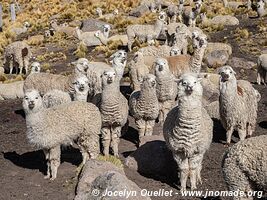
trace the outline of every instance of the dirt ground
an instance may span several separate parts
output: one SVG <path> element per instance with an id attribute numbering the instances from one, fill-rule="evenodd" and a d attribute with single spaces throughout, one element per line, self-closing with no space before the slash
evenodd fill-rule
<path id="1" fill-rule="evenodd" d="M 46 200 L 73 199 L 77 180 L 75 170 L 81 160 L 81 156 L 78 150 L 74 148 L 65 148 L 62 155 L 62 163 L 59 168 L 57 180 L 51 181 L 43 179 L 46 168 L 43 152 L 32 148 L 27 142 L 25 133 L 26 128 L 24 115 L 21 104 L 21 100 L 0 101 L 0 184 L 1 191 L 0 194 L 0 200 Z M 226 190 L 226 186 L 222 178 L 221 167 L 221 161 L 225 148 L 222 142 L 225 141 L 225 132 L 219 123 L 215 122 L 214 137 L 210 150 L 205 155 L 202 173 L 203 184 L 198 188 L 203 191 L 210 190 Z M 156 175 L 152 177 L 147 177 L 125 167 L 126 176 L 140 187 L 150 190 L 155 190 L 164 189 L 168 191 L 172 190 L 178 192 L 177 184 L 178 180 L 172 171 L 166 172 L 166 175 L 160 177 Z M 224 41 L 223 36 L 229 36 L 228 41 L 233 47 L 233 56 L 245 58 L 249 61 L 256 62 L 256 56 L 242 52 L 231 31 L 235 30 L 236 26 L 216 33 L 211 35 L 211 41 Z M 266 134 L 267 124 L 267 96 L 266 87 L 263 86 L 253 85 L 258 89 L 262 96 L 259 107 L 257 126 L 254 136 Z M 120 140 L 120 155 L 122 160 L 136 149 L 135 142 L 137 135 L 132 119 L 130 119 L 130 128 L 126 136 Z M 241 69 L 236 69 L 240 78 L 247 79 L 253 83 L 256 79 L 256 70 L 251 70 L 241 71 Z M 243 19 L 240 24 L 243 27 L 254 33 L 256 29 L 256 19 Z M 172 197 L 152 197 L 153 200 L 168 200 L 201 199 L 195 197 L 187 198 L 175 195 Z M 157 126 L 153 134 L 159 134 L 161 127 Z M 65 71 L 63 66 L 57 67 L 58 71 Z M 225 199 L 224 197 L 211 197 L 208 199 Z M 237 137 L 233 140 L 237 141 Z"/>

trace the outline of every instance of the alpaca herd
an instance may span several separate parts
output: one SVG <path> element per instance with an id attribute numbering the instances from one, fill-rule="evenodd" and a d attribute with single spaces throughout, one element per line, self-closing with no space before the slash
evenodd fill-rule
<path id="1" fill-rule="evenodd" d="M 177 164 L 177 172 L 181 191 L 188 191 L 187 184 L 189 180 L 191 190 L 196 190 L 202 182 L 201 171 L 203 167 L 203 160 L 213 141 L 214 118 L 218 119 L 225 130 L 226 140 L 222 164 L 223 177 L 229 190 L 234 191 L 238 190 L 246 192 L 254 190 L 261 190 L 267 193 L 267 162 L 266 135 L 253 137 L 257 122 L 258 106 L 261 95 L 248 80 L 238 80 L 236 72 L 233 67 L 225 64 L 217 69 L 217 73 L 208 73 L 203 66 L 211 52 L 217 50 L 225 52 L 227 60 L 233 52 L 230 44 L 209 42 L 209 37 L 198 25 L 198 21 L 209 26 L 221 24 L 232 26 L 236 26 L 240 23 L 236 17 L 228 15 L 219 15 L 209 19 L 201 9 L 205 2 L 198 0 L 187 4 L 182 0 L 169 3 L 159 0 L 143 0 L 137 9 L 144 9 L 158 14 L 154 24 L 134 24 L 128 25 L 125 31 L 125 35 L 111 35 L 114 27 L 106 23 L 90 31 L 82 31 L 82 25 L 74 28 L 51 21 L 51 28 L 56 32 L 62 32 L 69 36 L 76 37 L 77 43 L 82 42 L 88 47 L 106 45 L 116 37 L 122 41 L 123 48 L 118 49 L 108 58 L 110 62 L 90 61 L 86 58 L 80 58 L 70 63 L 74 68 L 70 75 L 65 75 L 43 72 L 42 65 L 32 59 L 33 53 L 30 46 L 22 41 L 17 41 L 5 47 L 4 58 L 5 72 L 20 74 L 24 72 L 26 77 L 24 81 L 0 84 L 0 100 L 22 98 L 22 104 L 26 117 L 26 135 L 29 143 L 35 147 L 43 150 L 47 163 L 47 172 L 45 178 L 52 180 L 56 179 L 61 155 L 61 146 L 72 145 L 77 145 L 82 155 L 81 168 L 90 159 L 96 159 L 101 153 L 105 156 L 113 155 L 120 159 L 119 145 L 122 134 L 129 134 L 128 128 L 129 118 L 133 119 L 138 132 L 137 148 L 146 145 L 146 138 L 150 138 L 156 134 L 163 135 L 168 149 L 172 154 L 174 160 Z M 257 83 L 266 85 L 267 54 L 262 54 L 258 59 L 258 70 Z M 103 10 L 99 7 L 95 10 L 98 20 L 107 21 L 119 15 L 119 10 L 115 9 L 113 13 L 103 14 Z M 251 9 L 252 2 L 229 2 L 225 0 L 223 3 L 225 7 L 235 9 L 241 6 Z M 266 10 L 264 1 L 260 0 L 256 3 L 258 16 L 263 17 Z M 126 95 L 122 92 L 121 84 L 129 81 L 127 85 L 133 91 Z M 232 135 L 234 131 L 238 132 L 240 140 L 237 144 L 231 145 Z M 243 197 L 239 196 L 232 199 L 239 200 L 250 200 L 249 196 Z M 158 122 L 160 129 L 160 133 L 154 132 L 154 127 Z M 137 41 L 148 46 L 135 47 Z M 23 31 L 28 29 L 28 24 L 24 25 Z M 130 18 L 139 18 L 135 16 L 126 15 Z M 54 37 L 48 34 L 43 37 Z M 15 30 L 20 34 L 21 30 Z M 189 53 L 189 47 L 193 52 Z"/>

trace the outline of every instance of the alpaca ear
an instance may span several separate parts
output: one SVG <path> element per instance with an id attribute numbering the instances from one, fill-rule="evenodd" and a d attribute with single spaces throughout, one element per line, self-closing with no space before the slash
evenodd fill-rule
<path id="1" fill-rule="evenodd" d="M 181 79 L 176 79 L 174 80 L 178 85 L 181 81 Z"/>
<path id="2" fill-rule="evenodd" d="M 217 72 L 220 76 L 222 72 L 222 68 L 224 67 L 221 67 L 217 69 Z"/>
<path id="3" fill-rule="evenodd" d="M 231 68 L 232 71 L 235 76 L 236 74 L 236 72 Z"/>

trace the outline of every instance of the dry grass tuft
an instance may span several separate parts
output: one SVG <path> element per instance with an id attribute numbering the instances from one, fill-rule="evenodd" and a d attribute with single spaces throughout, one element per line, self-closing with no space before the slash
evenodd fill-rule
<path id="1" fill-rule="evenodd" d="M 123 165 L 121 161 L 120 159 L 119 161 L 119 159 L 115 157 L 110 155 L 111 156 L 105 156 L 99 155 L 97 158 L 97 160 L 108 162 L 109 162 L 113 164 L 119 168 L 123 169 Z"/>
<path id="2" fill-rule="evenodd" d="M 80 42 L 77 49 L 74 53 L 74 55 L 78 57 L 78 58 L 82 58 L 86 57 L 87 53 L 88 53 L 88 49 L 86 45 L 85 46 L 84 42 Z"/>

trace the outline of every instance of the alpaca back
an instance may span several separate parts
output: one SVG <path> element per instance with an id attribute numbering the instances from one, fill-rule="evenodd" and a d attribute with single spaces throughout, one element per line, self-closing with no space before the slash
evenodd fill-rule
<path id="1" fill-rule="evenodd" d="M 58 145 L 63 144 L 69 144 L 80 136 L 84 135 L 88 135 L 91 137 L 97 137 L 98 134 L 100 134 L 101 123 L 101 119 L 99 111 L 94 105 L 89 103 L 83 102 L 75 102 L 77 101 L 66 104 L 60 105 L 54 108 L 44 109 L 34 114 L 30 114 L 26 116 L 27 130 L 27 136 L 29 140 L 33 145 L 43 148 L 51 148 Z"/>

